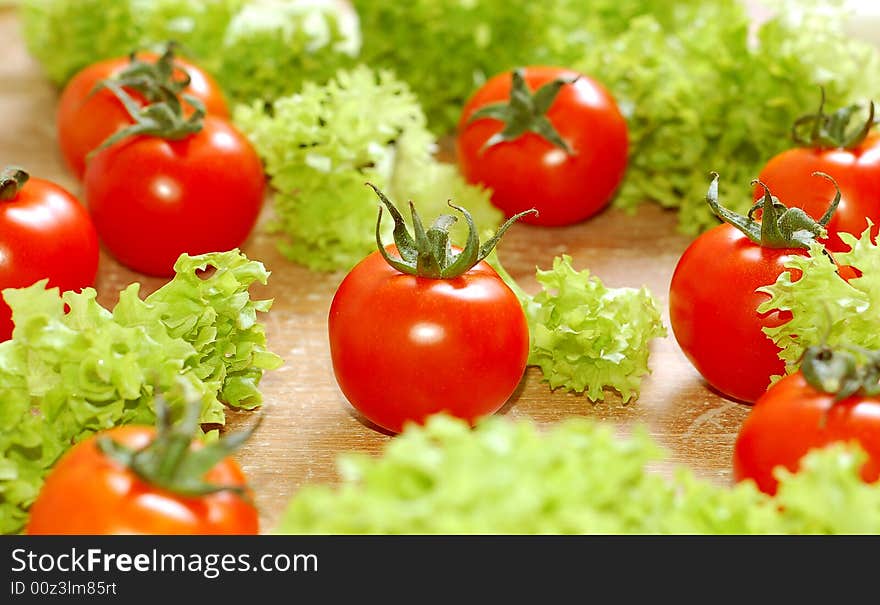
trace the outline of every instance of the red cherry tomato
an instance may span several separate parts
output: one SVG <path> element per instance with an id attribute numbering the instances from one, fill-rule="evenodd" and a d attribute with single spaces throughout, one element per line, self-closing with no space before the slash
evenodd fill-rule
<path id="1" fill-rule="evenodd" d="M 230 491 L 220 491 L 203 496 L 181 496 L 150 485 L 120 463 L 107 457 L 96 445 L 97 436 L 93 436 L 76 445 L 63 456 L 51 471 L 30 511 L 27 534 L 74 534 L 78 535 L 129 534 L 255 534 L 259 532 L 258 515 L 254 506 L 238 493 Z M 155 432 L 152 427 L 126 426 L 112 429 L 103 433 L 115 441 L 134 449 L 142 448 L 152 441 Z M 227 486 L 245 486 L 245 478 L 238 465 L 230 458 L 226 458 L 211 469 L 204 478 L 207 482 Z"/>
<path id="2" fill-rule="evenodd" d="M 670 320 L 674 334 L 682 350 L 706 381 L 723 395 L 747 402 L 754 402 L 769 386 L 771 375 L 784 374 L 784 364 L 778 357 L 779 349 L 762 331 L 762 327 L 776 327 L 791 318 L 776 311 L 760 315 L 756 308 L 770 296 L 754 291 L 759 287 L 772 284 L 785 269 L 784 265 L 792 255 L 804 254 L 804 250 L 764 248 L 752 242 L 740 231 L 727 223 L 713 228 L 698 237 L 680 258 L 673 275 L 669 292 Z"/>
<path id="3" fill-rule="evenodd" d="M 48 277 L 48 285 L 63 290 L 76 290 L 93 285 L 96 276 L 99 258 L 98 238 L 88 213 L 72 194 L 56 184 L 37 178 L 30 178 L 20 188 L 7 181 L 6 195 L 0 193 L 0 289 L 26 287 Z M 0 341 L 7 340 L 13 331 L 10 307 L 0 299 Z"/>
<path id="4" fill-rule="evenodd" d="M 482 261 L 461 276 L 450 279 L 432 279 L 404 274 L 389 266 L 377 250 L 359 263 L 345 278 L 334 296 L 329 315 L 329 333 L 331 356 L 338 384 L 349 402 L 369 420 L 390 431 L 399 432 L 407 421 L 421 423 L 431 414 L 445 412 L 472 422 L 501 408 L 514 392 L 524 373 L 529 349 L 528 325 L 518 299 L 490 266 Z M 389 253 L 396 254 L 395 246 L 387 246 Z"/>
<path id="5" fill-rule="evenodd" d="M 261 161 L 247 139 L 227 121 L 208 115 L 200 132 L 179 140 L 168 140 L 153 136 L 136 136 L 123 139 L 94 155 L 87 168 L 84 181 L 87 201 L 100 238 L 110 253 L 126 266 L 143 273 L 159 276 L 173 276 L 173 264 L 184 251 L 192 255 L 237 248 L 245 241 L 256 222 L 263 203 L 265 183 Z"/>
<path id="6" fill-rule="evenodd" d="M 116 76 L 130 65 L 130 57 L 119 57 L 98 62 L 82 70 L 71 79 L 62 92 L 57 111 L 57 134 L 62 153 L 70 169 L 78 178 L 82 178 L 85 171 L 87 155 L 118 130 L 131 124 L 133 120 L 111 90 L 103 89 L 93 92 L 96 85 L 103 80 Z M 185 59 L 175 58 L 174 62 L 191 77 L 189 85 L 183 92 L 199 99 L 205 104 L 208 113 L 224 118 L 229 117 L 228 109 L 220 88 L 210 75 Z M 154 53 L 145 52 L 137 54 L 142 61 L 154 61 L 159 57 Z M 134 90 L 125 89 L 140 104 L 145 100 Z"/>
<path id="7" fill-rule="evenodd" d="M 793 472 L 797 471 L 801 459 L 810 449 L 823 447 L 835 441 L 857 441 L 870 457 L 861 470 L 861 477 L 868 482 L 876 481 L 880 476 L 880 397 L 853 395 L 837 403 L 833 394 L 821 392 L 810 385 L 800 371 L 781 379 L 759 399 L 744 423 L 735 444 L 733 463 L 736 480 L 752 479 L 762 491 L 771 494 L 776 492 L 778 482 L 772 473 L 776 467 L 782 466 Z"/>
<path id="8" fill-rule="evenodd" d="M 840 203 L 828 226 L 829 237 L 825 243 L 829 250 L 839 252 L 849 251 L 849 247 L 843 243 L 837 233 L 844 232 L 858 236 L 868 227 L 866 218 L 873 221 L 872 234 L 876 238 L 880 221 L 880 134 L 871 134 L 857 147 L 849 149 L 792 148 L 772 158 L 761 171 L 759 179 L 769 187 L 782 203 L 790 207 L 799 207 L 816 219 L 820 218 L 827 209 L 828 201 L 835 193 L 834 187 L 830 182 L 817 180 L 810 175 L 817 171 L 827 173 L 836 180 L 842 195 Z M 755 191 L 756 201 L 763 195 L 763 190 L 758 186 Z"/>
<path id="9" fill-rule="evenodd" d="M 466 104 L 459 124 L 457 140 L 457 156 L 463 173 L 469 182 L 483 184 L 492 190 L 492 202 L 508 216 L 535 207 L 540 214 L 523 217 L 523 222 L 541 225 L 566 225 L 585 220 L 606 206 L 621 182 L 627 162 L 628 144 L 626 122 L 609 92 L 598 82 L 585 75 L 570 70 L 552 67 L 528 67 L 523 71 L 526 84 L 532 93 L 556 79 L 578 80 L 572 84 L 563 85 L 545 116 L 571 150 L 571 154 L 535 132 L 528 131 L 513 139 L 485 147 L 488 141 L 503 129 L 504 123 L 497 119 L 485 118 L 469 121 L 474 113 L 490 104 L 509 101 L 512 86 L 510 72 L 501 73 L 487 81 Z"/>

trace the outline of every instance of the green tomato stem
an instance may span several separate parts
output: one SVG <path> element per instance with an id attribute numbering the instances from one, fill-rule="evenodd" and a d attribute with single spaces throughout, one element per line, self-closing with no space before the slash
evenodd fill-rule
<path id="1" fill-rule="evenodd" d="M 462 214 L 468 226 L 467 242 L 461 251 L 453 250 L 448 232 L 458 219 L 452 215 L 439 215 L 430 228 L 426 230 L 412 201 L 410 205 L 414 234 L 410 235 L 403 218 L 396 206 L 374 185 L 367 183 L 374 191 L 381 202 L 375 232 L 377 247 L 384 260 L 392 267 L 403 273 L 431 279 L 452 279 L 465 273 L 490 254 L 506 231 L 520 218 L 528 214 L 538 214 L 536 209 L 527 210 L 508 219 L 491 238 L 481 245 L 472 216 L 465 208 L 448 202 L 449 206 Z M 394 241 L 400 256 L 396 259 L 389 254 L 381 240 L 381 225 L 383 214 L 383 206 L 389 210 L 395 225 L 393 232 Z"/>
<path id="2" fill-rule="evenodd" d="M 575 153 L 561 136 L 546 115 L 564 85 L 575 83 L 578 78 L 570 79 L 558 78 L 542 86 L 532 94 L 525 81 L 525 72 L 521 67 L 512 71 L 511 91 L 509 101 L 489 104 L 478 109 L 470 117 L 468 123 L 485 118 L 495 119 L 504 123 L 503 129 L 489 138 L 481 148 L 481 152 L 500 143 L 514 140 L 527 132 L 534 132 L 570 156 Z"/>
<path id="3" fill-rule="evenodd" d="M 176 424 L 172 423 L 168 406 L 161 397 L 156 397 L 157 430 L 155 438 L 146 446 L 138 450 L 134 450 L 114 441 L 108 436 L 98 437 L 97 446 L 103 454 L 128 468 L 143 481 L 182 496 L 196 497 L 224 491 L 234 492 L 246 498 L 248 494 L 243 486 L 233 485 L 218 485 L 204 481 L 205 474 L 224 459 L 240 448 L 255 431 L 261 419 L 251 428 L 225 436 L 198 449 L 194 449 L 190 446 L 199 433 L 200 402 L 196 401 L 190 402 L 186 407 L 184 417 Z"/>
<path id="4" fill-rule="evenodd" d="M 9 166 L 0 171 L 0 200 L 7 201 L 15 198 L 29 179 L 29 174 L 21 168 L 13 166 Z"/>
<path id="5" fill-rule="evenodd" d="M 849 133 L 847 129 L 853 116 L 862 106 L 856 104 L 850 105 L 839 109 L 831 114 L 824 113 L 824 107 L 826 99 L 824 87 L 820 87 L 820 103 L 817 112 L 799 117 L 792 125 L 791 135 L 794 142 L 798 145 L 804 147 L 822 149 L 853 149 L 862 144 L 872 129 L 878 123 L 875 119 L 875 109 L 873 101 L 869 101 L 867 119 Z M 805 135 L 800 132 L 804 126 L 808 126 L 810 131 Z"/>
<path id="6" fill-rule="evenodd" d="M 829 180 L 835 187 L 836 193 L 824 215 L 817 221 L 801 209 L 796 207 L 789 208 L 772 195 L 768 187 L 756 179 L 750 184 L 762 186 L 764 193 L 762 199 L 753 205 L 746 216 L 731 211 L 718 202 L 718 173 L 713 172 L 710 186 L 706 196 L 706 201 L 718 218 L 738 229 L 754 243 L 763 247 L 780 249 L 793 248 L 808 249 L 817 238 L 827 237 L 826 227 L 837 208 L 841 199 L 841 194 L 836 182 L 831 176 L 821 172 L 814 172 L 812 176 L 818 176 Z M 760 209 L 762 214 L 760 223 L 754 219 L 754 215 Z"/>

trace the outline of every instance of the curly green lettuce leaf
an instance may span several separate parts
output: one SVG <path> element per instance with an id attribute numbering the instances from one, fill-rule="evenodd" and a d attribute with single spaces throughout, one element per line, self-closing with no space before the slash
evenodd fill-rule
<path id="1" fill-rule="evenodd" d="M 835 264 L 820 244 L 813 244 L 807 256 L 793 255 L 785 265 L 787 270 L 780 274 L 775 283 L 758 289 L 771 297 L 757 308 L 760 313 L 780 311 L 791 315 L 791 319 L 780 326 L 762 329 L 765 333 L 780 349 L 779 358 L 786 362 L 786 371 L 791 374 L 798 369 L 802 355 L 808 347 L 824 343 L 833 346 L 859 346 L 871 349 L 880 348 L 880 248 L 871 241 L 870 227 L 859 238 L 847 233 L 839 233 L 841 240 L 851 248 L 849 252 L 834 253 Z M 843 267 L 856 267 L 863 275 L 845 280 L 839 275 L 838 264 Z"/>
<path id="2" fill-rule="evenodd" d="M 125 424 L 151 424 L 155 418 L 153 399 L 157 389 L 165 393 L 173 413 L 179 413 L 186 403 L 180 382 L 186 386 L 186 397 L 196 397 L 202 404 L 201 422 L 208 424 L 225 423 L 224 404 L 251 409 L 261 401 L 257 386 L 264 371 L 278 366 L 281 360 L 267 350 L 264 329 L 256 320 L 256 313 L 268 311 L 270 300 L 251 300 L 247 290 L 253 283 L 265 283 L 268 274 L 262 264 L 235 251 L 191 257 L 183 255 L 175 265 L 176 277 L 142 301 L 139 296 L 139 284 L 132 284 L 120 293 L 119 301 L 112 311 L 99 305 L 93 288 L 77 293 L 46 289 L 45 280 L 27 288 L 3 290 L 3 297 L 12 309 L 15 326 L 12 339 L 0 345 L 0 533 L 18 532 L 48 470 L 70 445 L 99 430 Z M 197 273 L 208 267 L 215 267 L 210 275 Z"/>
<path id="3" fill-rule="evenodd" d="M 783 509 L 781 531 L 786 533 L 811 534 L 855 534 L 866 533 L 877 534 L 880 530 L 880 485 L 866 483 L 860 479 L 860 470 L 869 457 L 856 443 L 834 443 L 823 450 L 815 450 L 809 453 L 801 460 L 799 472 L 793 474 L 780 466 L 775 473 L 780 482 L 775 500 Z"/>
<path id="4" fill-rule="evenodd" d="M 309 1 L 269 0 L 251 0 L 231 21 L 219 48 L 205 58 L 216 57 L 206 65 L 213 67 L 228 96 L 235 101 L 250 101 L 256 99 L 272 100 L 299 91 L 306 80 L 323 82 L 331 78 L 338 69 L 352 64 L 360 49 L 360 32 L 356 15 L 342 9 L 336 0 Z"/>
<path id="5" fill-rule="evenodd" d="M 95 62 L 106 58 L 124 56 L 134 50 L 160 44 L 172 39 L 182 44 L 184 49 L 195 58 L 208 58 L 213 56 L 234 13 L 244 4 L 245 0 L 22 0 L 21 11 L 24 37 L 30 51 L 41 63 L 45 72 L 54 83 L 62 85 L 81 69 Z"/>
<path id="6" fill-rule="evenodd" d="M 472 430 L 464 421 L 436 415 L 423 427 L 410 424 L 401 435 L 389 441 L 380 457 L 349 453 L 338 458 L 341 485 L 335 488 L 323 485 L 304 486 L 293 498 L 275 532 L 295 534 L 729 534 L 876 533 L 880 528 L 880 485 L 863 484 L 857 472 L 866 456 L 854 446 L 837 446 L 807 454 L 797 475 L 780 472 L 780 488 L 775 499 L 761 493 L 748 480 L 728 489 L 697 479 L 688 469 L 679 469 L 667 477 L 648 469 L 664 456 L 642 427 L 627 439 L 616 436 L 614 428 L 582 418 L 570 418 L 543 432 L 534 423 L 491 416 Z"/>
<path id="7" fill-rule="evenodd" d="M 528 320 L 531 338 L 529 365 L 539 366 L 551 389 L 562 388 L 569 391 L 584 392 L 592 401 L 603 401 L 607 390 L 614 389 L 627 402 L 638 396 L 642 378 L 648 374 L 649 344 L 652 339 L 666 336 L 657 303 L 647 288 L 609 288 L 587 270 L 577 271 L 572 267 L 569 255 L 554 258 L 552 270 L 537 270 L 536 278 L 543 289 L 534 296 L 527 294 L 500 265 L 495 257 L 489 259 L 521 301 Z"/>
<path id="8" fill-rule="evenodd" d="M 424 115 L 411 89 L 388 71 L 376 72 L 363 66 L 342 71 L 324 85 L 307 82 L 300 93 L 278 99 L 268 113 L 262 101 L 236 108 L 235 121 L 253 143 L 262 158 L 275 191 L 274 220 L 270 228 L 281 235 L 279 247 L 288 258 L 316 270 L 347 269 L 375 249 L 376 196 L 364 183 L 371 182 L 393 199 L 414 201 L 423 217 L 432 217 L 447 211 L 446 202 L 451 199 L 470 210 L 481 228 L 498 224 L 502 214 L 491 206 L 487 190 L 466 184 L 453 166 L 441 164 L 432 157 L 436 143 L 427 129 Z M 382 235 L 390 236 L 391 223 L 386 221 Z M 452 234 L 460 238 L 465 230 L 462 224 Z"/>
<path id="9" fill-rule="evenodd" d="M 23 33 L 31 53 L 39 60 L 50 79 L 61 86 L 78 71 L 96 61 L 125 55 L 135 49 L 151 47 L 173 39 L 181 44 L 182 52 L 215 76 L 229 98 L 234 101 L 268 100 L 297 91 L 306 79 L 325 81 L 341 66 L 351 64 L 360 47 L 360 33 L 357 16 L 342 3 L 331 0 L 292 1 L 288 0 L 24 0 L 22 8 Z"/>
<path id="10" fill-rule="evenodd" d="M 708 3 L 679 3 L 664 24 L 658 13 L 646 13 L 631 21 L 626 30 L 604 45 L 588 46 L 575 67 L 600 79 L 612 91 L 627 116 L 631 143 L 629 171 L 615 203 L 628 209 L 651 199 L 666 207 L 679 209 L 679 227 L 685 233 L 696 234 L 718 222 L 704 202 L 705 174 L 715 169 L 736 189 L 728 196 L 735 211 L 746 212 L 751 196 L 750 183 L 768 159 L 792 145 L 789 132 L 793 120 L 817 107 L 819 86 L 824 85 L 832 106 L 864 100 L 880 92 L 880 55 L 876 48 L 844 35 L 842 11 L 830 11 L 818 2 L 782 3 L 778 17 L 767 21 L 750 37 L 750 22 L 740 1 L 728 0 Z"/>

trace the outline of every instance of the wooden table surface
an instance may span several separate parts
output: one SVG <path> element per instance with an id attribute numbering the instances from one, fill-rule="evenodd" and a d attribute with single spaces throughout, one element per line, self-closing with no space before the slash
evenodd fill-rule
<path id="1" fill-rule="evenodd" d="M 261 260 L 272 272 L 268 287 L 253 290 L 255 296 L 275 298 L 273 309 L 265 316 L 269 348 L 284 358 L 285 366 L 266 375 L 262 384 L 264 421 L 254 437 L 238 456 L 255 492 L 264 532 L 272 530 L 290 497 L 305 483 L 337 481 L 334 461 L 339 452 L 350 450 L 377 453 L 390 437 L 362 424 L 339 390 L 332 374 L 325 322 L 332 297 L 344 274 L 317 274 L 285 260 L 259 226 L 243 248 L 249 257 Z M 635 424 L 646 424 L 654 438 L 669 451 L 668 463 L 689 465 L 700 476 L 721 485 L 731 482 L 731 453 L 737 432 L 750 407 L 726 400 L 708 389 L 679 349 L 671 336 L 653 341 L 650 365 L 654 373 L 645 379 L 639 400 L 624 406 L 616 395 L 597 405 L 582 396 L 550 391 L 536 368 L 529 368 L 519 389 L 501 413 L 513 418 L 530 418 L 546 426 L 570 416 L 585 416 L 615 424 L 623 435 Z M 535 292 L 534 268 L 548 268 L 554 256 L 565 252 L 573 257 L 575 268 L 587 268 L 610 286 L 648 286 L 658 299 L 668 328 L 667 298 L 669 282 L 676 262 L 690 240 L 675 232 L 676 215 L 647 203 L 633 217 L 613 208 L 580 225 L 554 229 L 515 225 L 498 250 L 502 262 L 527 291 Z M 58 93 L 42 75 L 38 64 L 26 53 L 13 9 L 0 9 L 0 37 L 4 42 L 0 72 L 0 165 L 16 164 L 43 178 L 55 181 L 80 196 L 82 187 L 64 166 L 56 141 L 54 115 Z M 161 285 L 162 281 L 128 271 L 102 252 L 97 288 L 102 304 L 114 305 L 118 291 L 133 281 L 141 281 L 145 295 Z M 249 422 L 249 413 L 229 412 L 229 427 Z M 657 469 L 666 473 L 670 465 L 662 464 Z"/>

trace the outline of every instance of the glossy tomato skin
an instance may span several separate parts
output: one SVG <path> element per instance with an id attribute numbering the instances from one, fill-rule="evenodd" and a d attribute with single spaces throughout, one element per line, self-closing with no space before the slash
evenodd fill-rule
<path id="1" fill-rule="evenodd" d="M 131 124 L 132 120 L 121 103 L 109 89 L 102 89 L 92 94 L 95 86 L 102 80 L 114 77 L 127 68 L 130 63 L 129 57 L 120 57 L 97 62 L 77 73 L 66 85 L 60 97 L 56 116 L 57 134 L 62 154 L 70 170 L 80 179 L 84 175 L 88 154 L 118 130 Z M 175 58 L 175 62 L 191 77 L 191 83 L 183 92 L 202 100 L 209 114 L 228 119 L 229 112 L 220 87 L 208 73 L 185 59 Z M 153 53 L 138 53 L 141 59 L 154 61 L 158 57 Z M 136 92 L 126 89 L 137 101 L 143 103 L 143 98 Z"/>
<path id="2" fill-rule="evenodd" d="M 867 227 L 867 217 L 873 221 L 872 235 L 876 237 L 880 223 L 880 135 L 872 134 L 859 146 L 851 150 L 833 149 L 795 148 L 785 151 L 771 159 L 762 170 L 759 177 L 780 201 L 788 206 L 801 208 L 814 218 L 819 220 L 826 211 L 835 194 L 835 189 L 832 183 L 811 175 L 816 171 L 825 172 L 835 179 L 841 191 L 841 200 L 828 225 L 829 236 L 825 247 L 834 252 L 846 252 L 850 248 L 839 239 L 838 232 L 848 232 L 858 237 Z M 763 189 L 757 187 L 754 194 L 756 201 L 763 196 Z"/>
<path id="3" fill-rule="evenodd" d="M 793 472 L 798 470 L 800 460 L 810 449 L 823 447 L 835 441 L 857 441 L 869 456 L 861 471 L 861 476 L 867 482 L 877 481 L 880 476 L 880 398 L 855 395 L 836 403 L 833 394 L 821 392 L 809 385 L 801 372 L 797 372 L 780 380 L 759 399 L 743 424 L 734 447 L 733 466 L 736 480 L 753 479 L 761 491 L 774 495 L 779 484 L 772 471 L 779 465 Z"/>
<path id="4" fill-rule="evenodd" d="M 428 279 L 402 274 L 388 265 L 377 251 L 365 258 L 345 278 L 334 296 L 328 319 L 331 357 L 338 384 L 349 402 L 370 421 L 391 432 L 400 432 L 407 421 L 421 423 L 431 414 L 445 412 L 472 422 L 501 408 L 517 388 L 525 369 L 529 346 L 529 335 L 525 316 L 516 297 L 490 266 L 483 261 L 460 277 L 449 280 Z"/>
<path id="5" fill-rule="evenodd" d="M 142 273 L 159 276 L 173 276 L 173 265 L 181 253 L 199 254 L 241 247 L 255 224 L 263 203 L 265 183 L 260 159 L 246 138 L 227 121 L 208 115 L 200 132 L 180 140 L 167 140 L 150 136 L 130 137 L 96 153 L 88 166 L 84 181 L 87 201 L 100 238 L 107 250 L 123 264 Z"/>
<path id="6" fill-rule="evenodd" d="M 226 490 L 202 497 L 185 497 L 151 486 L 122 465 L 104 455 L 96 446 L 96 436 L 92 436 L 70 449 L 52 469 L 31 509 L 27 534 L 105 535 L 110 534 L 257 534 L 259 530 L 258 515 L 255 507 L 238 494 Z M 155 434 L 151 427 L 126 426 L 112 429 L 103 433 L 120 443 L 136 449 L 146 446 Z M 244 486 L 247 482 L 240 468 L 231 458 L 226 458 L 205 475 L 206 481 L 220 485 Z"/>
<path id="7" fill-rule="evenodd" d="M 51 182 L 31 177 L 12 200 L 0 200 L 0 289 L 26 287 L 48 277 L 48 287 L 58 287 L 63 291 L 80 289 L 93 285 L 97 273 L 99 258 L 98 238 L 88 212 L 70 192 Z M 10 338 L 13 328 L 10 307 L 0 299 L 0 342 Z"/>
<path id="8" fill-rule="evenodd" d="M 759 287 L 772 284 L 785 269 L 784 265 L 792 255 L 803 254 L 800 249 L 778 249 L 764 248 L 753 243 L 734 227 L 724 224 L 710 229 L 695 240 L 680 258 L 673 275 L 669 292 L 670 320 L 674 334 L 682 350 L 708 384 L 727 397 L 751 403 L 763 394 L 769 385 L 771 376 L 784 373 L 784 363 L 778 359 L 779 348 L 762 333 L 762 327 L 776 327 L 791 318 L 787 315 L 774 312 L 760 315 L 756 310 L 759 304 L 769 299 L 769 295 L 754 291 Z"/>
<path id="9" fill-rule="evenodd" d="M 486 141 L 502 129 L 501 121 L 486 118 L 467 123 L 472 114 L 483 106 L 510 99 L 511 75 L 507 72 L 493 77 L 482 86 L 467 103 L 460 120 L 456 142 L 459 165 L 468 182 L 482 184 L 492 189 L 492 202 L 508 216 L 535 207 L 539 212 L 539 216 L 529 215 L 519 220 L 536 225 L 557 226 L 572 224 L 589 218 L 607 205 L 622 180 L 627 163 L 628 135 L 626 122 L 610 93 L 598 82 L 574 71 L 552 67 L 530 67 L 525 70 L 525 80 L 532 91 L 558 78 L 580 78 L 575 84 L 563 86 L 546 116 L 575 153 L 571 156 L 533 132 L 527 132 L 515 140 L 503 142 L 481 151 Z"/>

